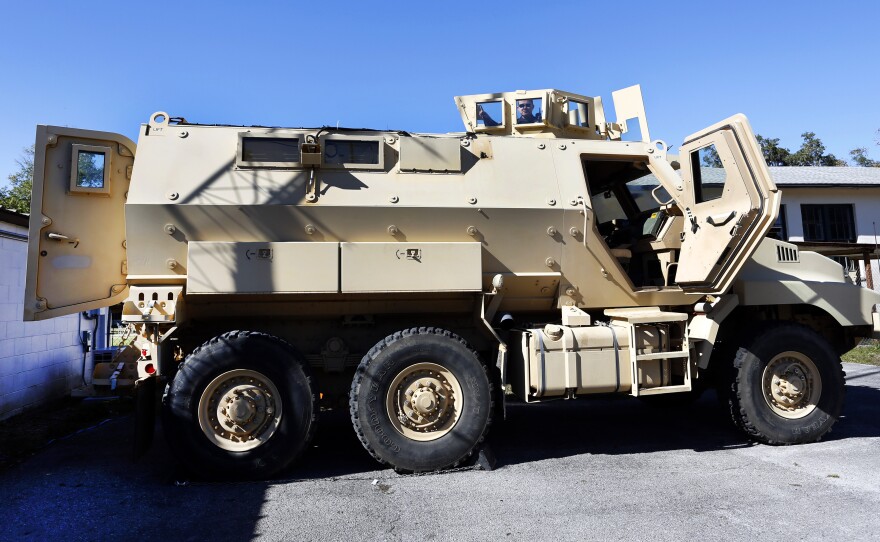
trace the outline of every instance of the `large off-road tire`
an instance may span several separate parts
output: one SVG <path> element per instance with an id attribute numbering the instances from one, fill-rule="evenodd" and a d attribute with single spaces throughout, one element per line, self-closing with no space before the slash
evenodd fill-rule
<path id="1" fill-rule="evenodd" d="M 729 403 L 734 423 L 754 439 L 767 444 L 793 444 L 817 441 L 828 432 L 839 417 L 843 404 L 845 381 L 840 359 L 827 341 L 811 329 L 793 323 L 779 323 L 764 328 L 759 334 L 744 342 L 735 354 L 731 376 Z"/>
<path id="2" fill-rule="evenodd" d="M 350 412 L 354 428 L 363 446 L 376 459 L 401 471 L 422 472 L 457 467 L 472 454 L 486 437 L 493 415 L 493 389 L 485 366 L 464 340 L 449 331 L 423 327 L 401 331 L 387 337 L 372 348 L 362 360 L 355 374 L 350 395 Z"/>
<path id="3" fill-rule="evenodd" d="M 304 450 L 312 436 L 317 412 L 311 379 L 307 367 L 288 343 L 267 334 L 242 331 L 232 331 L 212 339 L 195 350 L 180 367 L 163 400 L 163 426 L 170 446 L 184 466 L 197 476 L 209 478 L 250 479 L 271 476 L 289 464 Z"/>

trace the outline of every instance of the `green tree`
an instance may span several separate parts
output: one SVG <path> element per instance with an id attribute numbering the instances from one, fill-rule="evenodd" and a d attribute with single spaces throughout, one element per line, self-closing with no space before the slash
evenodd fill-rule
<path id="1" fill-rule="evenodd" d="M 709 146 L 699 150 L 699 153 L 702 167 L 715 168 L 724 168 L 721 160 L 714 145 Z"/>
<path id="2" fill-rule="evenodd" d="M 790 156 L 787 165 L 798 166 L 847 166 L 846 162 L 836 157 L 832 154 L 825 154 L 826 149 L 824 145 L 814 132 L 805 132 L 800 136 L 804 139 L 801 148 Z"/>
<path id="3" fill-rule="evenodd" d="M 861 147 L 862 148 L 857 148 L 850 151 L 850 154 L 854 163 L 858 166 L 865 167 L 880 167 L 880 161 L 873 160 L 867 157 L 867 148 Z"/>
<path id="4" fill-rule="evenodd" d="M 791 156 L 790 150 L 780 146 L 778 138 L 765 138 L 758 134 L 756 137 L 768 166 L 786 166 Z"/>
<path id="5" fill-rule="evenodd" d="M 77 186 L 96 188 L 101 188 L 104 184 L 104 153 L 98 153 L 81 151 L 78 156 Z"/>
<path id="6" fill-rule="evenodd" d="M 34 147 L 33 145 L 24 149 L 22 157 L 16 161 L 19 169 L 8 176 L 9 187 L 0 187 L 0 207 L 14 210 L 20 212 L 26 213 L 30 211 L 30 202 L 32 189 L 34 166 Z"/>

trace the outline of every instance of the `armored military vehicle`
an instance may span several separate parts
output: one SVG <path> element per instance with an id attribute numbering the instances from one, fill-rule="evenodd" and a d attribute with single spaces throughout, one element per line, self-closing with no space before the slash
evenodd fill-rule
<path id="1" fill-rule="evenodd" d="M 182 463 L 203 476 L 267 477 L 292 462 L 308 443 L 321 406 L 348 408 L 358 438 L 373 457 L 402 471 L 433 471 L 460 465 L 479 450 L 508 398 L 530 403 L 616 393 L 648 398 L 694 395 L 714 380 L 739 427 L 756 440 L 780 445 L 814 441 L 826 434 L 840 414 L 845 384 L 838 354 L 879 330 L 876 293 L 854 286 L 836 262 L 765 235 L 776 220 L 780 198 L 745 116 L 737 115 L 690 135 L 674 156 L 663 141 L 651 139 L 638 86 L 613 93 L 616 121 L 606 120 L 602 99 L 555 90 L 517 91 L 454 98 L 466 130 L 455 134 L 420 134 L 389 130 L 200 125 L 159 112 L 140 128 L 138 145 L 118 134 L 48 126 L 37 127 L 25 318 L 35 320 L 121 303 L 123 319 L 138 326 L 140 342 L 95 368 L 94 385 L 121 389 L 161 382 L 165 433 Z"/>

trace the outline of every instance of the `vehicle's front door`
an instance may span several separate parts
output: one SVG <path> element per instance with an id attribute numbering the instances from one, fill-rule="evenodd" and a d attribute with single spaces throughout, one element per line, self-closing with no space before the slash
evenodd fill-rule
<path id="1" fill-rule="evenodd" d="M 28 263 L 24 309 L 24 320 L 40 320 L 114 304 L 123 300 L 127 292 L 124 205 L 129 187 L 136 146 L 130 139 L 117 134 L 38 125 L 35 148 L 34 173 L 29 233 Z"/>
<path id="2" fill-rule="evenodd" d="M 676 283 L 686 291 L 718 294 L 726 291 L 744 263 L 753 253 L 772 225 L 778 213 L 780 194 L 770 176 L 746 116 L 736 115 L 686 138 L 680 153 L 681 171 L 683 183 L 680 205 L 685 216 L 681 247 L 675 278 Z"/>

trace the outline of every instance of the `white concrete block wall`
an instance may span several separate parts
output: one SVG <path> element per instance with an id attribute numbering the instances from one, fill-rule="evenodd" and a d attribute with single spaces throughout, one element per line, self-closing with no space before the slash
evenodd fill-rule
<path id="1" fill-rule="evenodd" d="M 64 396 L 72 389 L 81 385 L 81 376 L 83 356 L 79 338 L 80 322 L 79 314 L 36 322 L 23 322 L 22 318 L 26 265 L 27 242 L 19 240 L 0 237 L 0 420 L 7 418 L 52 399 Z M 0 230 L 27 235 L 26 228 L 0 221 Z M 92 323 L 83 321 L 82 329 L 91 329 Z"/>

